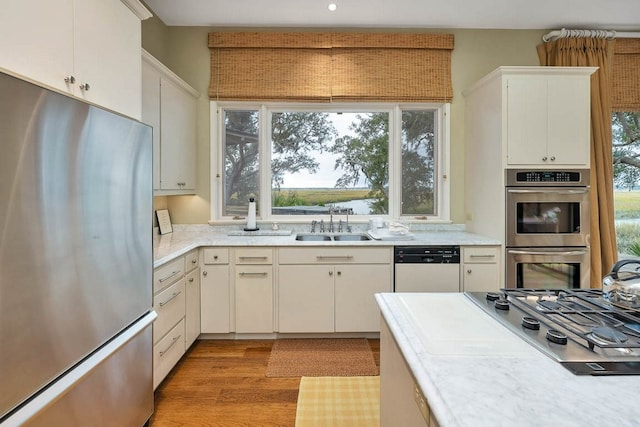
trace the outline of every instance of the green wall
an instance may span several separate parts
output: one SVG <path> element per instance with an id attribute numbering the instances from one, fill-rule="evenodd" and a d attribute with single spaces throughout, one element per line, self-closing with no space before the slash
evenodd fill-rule
<path id="1" fill-rule="evenodd" d="M 201 93 L 198 103 L 197 160 L 197 196 L 173 196 L 156 198 L 155 206 L 170 209 L 173 223 L 206 223 L 210 218 L 210 172 L 209 162 L 210 156 L 209 143 L 210 114 L 208 95 L 210 57 L 206 38 L 210 31 L 221 31 L 229 29 L 196 27 L 167 27 L 156 17 L 143 22 L 142 46 Z M 455 37 L 455 46 L 452 58 L 452 79 L 454 95 L 451 107 L 451 218 L 454 223 L 464 224 L 464 99 L 461 93 L 476 81 L 500 65 L 539 65 L 536 49 L 546 31 L 540 30 L 454 30 L 440 29 L 430 31 L 452 33 Z M 327 29 L 331 31 L 346 31 L 342 29 Z M 406 32 L 411 30 L 397 30 Z"/>

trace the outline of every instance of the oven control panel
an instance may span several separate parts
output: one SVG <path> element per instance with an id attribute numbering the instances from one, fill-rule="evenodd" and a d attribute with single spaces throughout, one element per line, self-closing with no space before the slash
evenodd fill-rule
<path id="1" fill-rule="evenodd" d="M 520 170 L 508 169 L 506 178 L 507 186 L 538 186 L 551 185 L 560 186 L 564 185 L 579 186 L 589 186 L 589 170 Z"/>

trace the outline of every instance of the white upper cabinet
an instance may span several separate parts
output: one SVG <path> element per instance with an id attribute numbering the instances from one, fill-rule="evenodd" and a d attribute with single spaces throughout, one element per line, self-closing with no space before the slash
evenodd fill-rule
<path id="1" fill-rule="evenodd" d="M 141 80 L 140 76 L 141 20 L 152 15 L 136 0 L 98 0 L 9 0 L 3 3 L 3 12 L 0 17 L 0 68 L 11 73 L 87 100 L 96 104 L 137 119 L 141 118 Z"/>
<path id="2" fill-rule="evenodd" d="M 506 77 L 506 89 L 507 163 L 511 166 L 541 165 L 546 166 L 589 166 L 590 116 L 590 75 L 532 75 L 510 76 Z"/>
<path id="3" fill-rule="evenodd" d="M 153 127 L 154 157 L 154 189 L 156 195 L 194 194 L 196 186 L 196 112 L 199 93 L 143 49 L 142 54 L 142 120 Z"/>

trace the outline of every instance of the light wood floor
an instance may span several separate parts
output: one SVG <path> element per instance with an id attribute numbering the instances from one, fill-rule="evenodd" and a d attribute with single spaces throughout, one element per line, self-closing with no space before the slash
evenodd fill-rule
<path id="1" fill-rule="evenodd" d="M 158 388 L 155 393 L 155 411 L 150 421 L 150 427 L 179 426 L 294 426 L 297 400 L 300 378 L 266 378 L 266 368 L 273 340 L 202 340 L 196 342 Z M 369 340 L 377 366 L 379 366 L 379 340 Z"/>

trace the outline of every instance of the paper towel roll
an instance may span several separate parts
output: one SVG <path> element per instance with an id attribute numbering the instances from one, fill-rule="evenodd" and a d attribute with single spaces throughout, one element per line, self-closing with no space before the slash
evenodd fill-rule
<path id="1" fill-rule="evenodd" d="M 256 225 L 256 205 L 254 199 L 255 198 L 251 198 L 250 197 L 249 202 L 247 221 L 247 225 L 245 229 L 247 231 L 251 231 L 258 230 L 257 226 Z"/>

